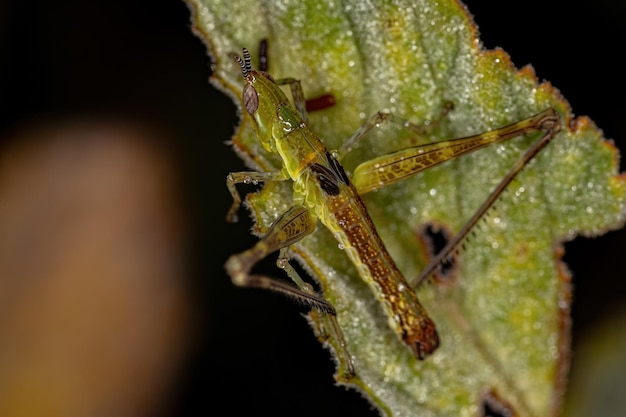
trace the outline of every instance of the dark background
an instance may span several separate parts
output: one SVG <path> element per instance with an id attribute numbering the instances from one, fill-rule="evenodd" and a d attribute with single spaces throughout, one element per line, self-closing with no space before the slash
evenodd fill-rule
<path id="1" fill-rule="evenodd" d="M 180 0 L 5 1 L 0 4 L 0 128 L 1 138 L 11 137 L 6 133 L 42 118 L 52 119 L 105 114 L 140 120 L 166 132 L 175 146 L 183 175 L 195 251 L 190 255 L 193 268 L 192 283 L 196 341 L 167 402 L 157 415 L 201 416 L 220 410 L 230 416 L 272 411 L 272 415 L 378 415 L 356 392 L 333 387 L 333 367 L 326 352 L 318 344 L 301 316 L 302 308 L 274 295 L 234 288 L 221 267 L 228 256 L 249 246 L 255 241 L 248 233 L 249 223 L 227 224 L 223 218 L 231 201 L 224 184 L 226 173 L 244 168 L 242 163 L 223 142 L 229 138 L 238 122 L 233 102 L 209 85 L 210 66 L 203 43 L 190 32 L 190 16 L 186 5 Z M 626 149 L 626 85 L 622 63 L 626 34 L 626 8 L 621 2 L 605 0 L 579 6 L 569 1 L 482 2 L 473 0 L 466 3 L 476 19 L 486 48 L 503 47 L 518 67 L 532 63 L 540 79 L 550 80 L 570 102 L 576 115 L 589 115 L 621 149 Z M 575 291 L 573 343 L 575 348 L 584 335 L 626 300 L 623 259 L 626 233 L 620 230 L 596 239 L 580 239 L 566 245 L 566 259 L 574 275 Z"/>

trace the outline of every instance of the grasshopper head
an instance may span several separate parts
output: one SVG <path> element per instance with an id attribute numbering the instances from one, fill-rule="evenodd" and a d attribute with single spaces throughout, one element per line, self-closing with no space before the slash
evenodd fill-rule
<path id="1" fill-rule="evenodd" d="M 271 152 L 275 151 L 274 137 L 273 133 L 277 127 L 276 124 L 283 122 L 277 117 L 278 111 L 287 101 L 286 96 L 270 75 L 264 72 L 252 70 L 250 56 L 248 50 L 243 48 L 243 59 L 235 55 L 231 56 L 240 64 L 244 83 L 242 98 L 243 108 L 250 117 L 255 130 L 261 142 L 265 149 Z"/>

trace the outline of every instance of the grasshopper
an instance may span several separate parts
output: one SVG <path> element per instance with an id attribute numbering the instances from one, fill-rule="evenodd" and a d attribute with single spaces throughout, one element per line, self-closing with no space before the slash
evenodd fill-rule
<path id="1" fill-rule="evenodd" d="M 243 107 L 264 149 L 279 155 L 282 161 L 282 170 L 275 172 L 233 172 L 228 175 L 226 184 L 234 200 L 226 218 L 234 222 L 242 200 L 236 188 L 236 184 L 289 180 L 293 182 L 293 206 L 275 220 L 265 235 L 252 248 L 228 258 L 225 267 L 235 285 L 268 289 L 282 293 L 321 311 L 329 321 L 330 336 L 337 338 L 343 351 L 337 353 L 349 362 L 347 374 L 355 373 L 336 319 L 334 307 L 303 280 L 289 262 L 288 248 L 314 231 L 318 220 L 333 233 L 386 312 L 390 327 L 419 360 L 423 360 L 439 347 L 439 337 L 435 325 L 420 302 L 414 289 L 427 278 L 446 260 L 522 169 L 560 131 L 560 118 L 555 109 L 549 108 L 531 117 L 492 131 L 468 137 L 418 146 L 383 155 L 358 166 L 349 178 L 339 160 L 369 131 L 383 122 L 399 123 L 410 128 L 411 124 L 391 114 L 379 112 L 373 116 L 343 144 L 337 155 L 330 152 L 319 137 L 309 127 L 304 97 L 300 81 L 292 78 L 274 80 L 267 72 L 252 70 L 250 53 L 244 48 L 242 57 L 232 56 L 240 65 L 244 83 L 242 95 Z M 398 181 L 430 167 L 483 147 L 537 130 L 544 133 L 512 168 L 475 214 L 420 275 L 409 283 L 399 270 L 379 236 L 360 195 Z M 270 277 L 251 273 L 252 268 L 262 259 L 275 251 L 279 252 L 277 265 L 284 270 L 295 285 Z M 289 86 L 293 99 L 292 104 L 279 86 Z"/>

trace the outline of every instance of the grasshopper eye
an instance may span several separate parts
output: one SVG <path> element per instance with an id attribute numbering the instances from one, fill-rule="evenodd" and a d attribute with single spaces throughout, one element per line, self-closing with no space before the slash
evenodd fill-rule
<path id="1" fill-rule="evenodd" d="M 246 110 L 252 116 L 257 110 L 259 106 L 259 101 L 257 92 L 255 88 L 250 84 L 245 84 L 242 95 L 243 99 L 243 103 Z"/>

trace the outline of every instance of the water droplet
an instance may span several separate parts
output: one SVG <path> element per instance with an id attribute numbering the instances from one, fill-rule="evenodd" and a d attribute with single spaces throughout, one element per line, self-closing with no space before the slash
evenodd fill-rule
<path id="1" fill-rule="evenodd" d="M 553 346 L 553 347 L 550 348 L 550 354 L 554 360 L 559 359 L 560 355 L 560 354 L 557 348 Z"/>

